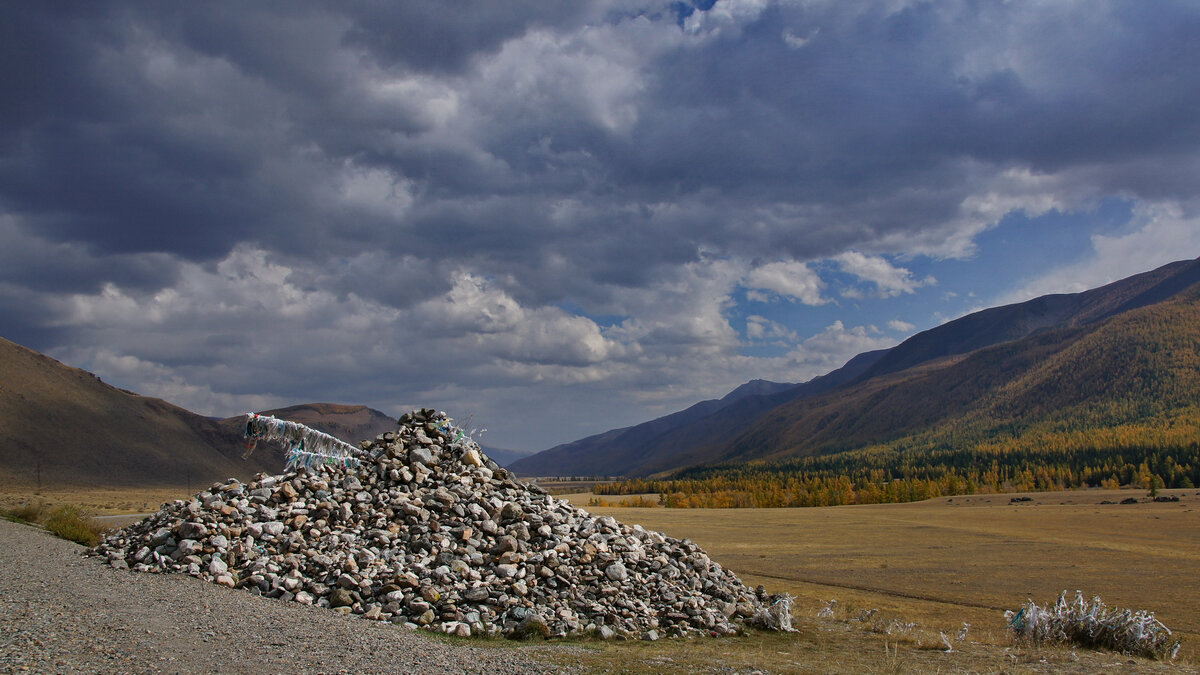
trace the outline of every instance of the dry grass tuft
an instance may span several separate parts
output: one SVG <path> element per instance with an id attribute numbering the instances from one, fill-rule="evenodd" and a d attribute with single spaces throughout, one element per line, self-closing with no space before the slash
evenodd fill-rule
<path id="1" fill-rule="evenodd" d="M 97 545 L 105 532 L 105 528 L 97 522 L 81 507 L 74 505 L 64 505 L 58 507 L 49 513 L 44 524 L 47 530 L 62 538 L 90 547 Z"/>
<path id="2" fill-rule="evenodd" d="M 0 510 L 0 517 L 16 522 L 27 523 L 40 523 L 44 515 L 48 506 L 43 502 L 40 501 L 36 503 L 30 502 L 22 503 L 14 507 Z"/>
<path id="3" fill-rule="evenodd" d="M 51 509 L 43 502 L 21 504 L 16 507 L 0 510 L 0 516 L 15 522 L 40 525 L 50 532 L 64 539 L 90 547 L 97 545 L 108 529 L 93 518 L 83 507 L 73 504 L 64 504 Z"/>

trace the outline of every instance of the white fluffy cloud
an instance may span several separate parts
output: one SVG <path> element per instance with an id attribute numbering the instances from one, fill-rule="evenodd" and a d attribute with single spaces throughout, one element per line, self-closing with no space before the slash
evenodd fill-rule
<path id="1" fill-rule="evenodd" d="M 797 339 L 797 334 L 779 323 L 758 315 L 749 315 L 746 320 L 746 338 L 753 340 L 766 340 L 777 341 L 783 344 L 794 343 Z"/>
<path id="2" fill-rule="evenodd" d="M 349 294 L 341 298 L 325 290 L 303 288 L 292 282 L 292 270 L 261 249 L 240 246 L 212 269 L 185 263 L 178 285 L 139 297 L 109 283 L 97 294 L 75 294 L 66 300 L 60 322 L 91 334 L 96 346 L 71 349 L 70 358 L 108 372 L 149 393 L 175 392 L 177 402 L 209 414 L 220 414 L 212 405 L 222 399 L 210 389 L 179 387 L 182 372 L 200 376 L 196 379 L 235 390 L 279 380 L 263 373 L 285 372 L 284 382 L 300 376 L 332 381 L 341 375 L 352 381 L 377 368 L 410 371 L 431 367 L 453 381 L 468 382 L 475 368 L 489 374 L 509 373 L 515 382 L 522 382 L 526 368 L 537 368 L 536 379 L 587 380 L 603 376 L 603 363 L 621 360 L 632 347 L 605 336 L 594 321 L 553 307 L 527 308 L 484 279 L 463 271 L 452 274 L 450 290 L 402 310 Z M 127 341 L 116 338 L 125 332 L 132 333 Z M 282 391 L 266 397 L 280 401 Z"/>
<path id="3" fill-rule="evenodd" d="M 797 300 L 806 305 L 816 306 L 830 302 L 821 295 L 826 283 L 806 263 L 793 261 L 772 262 L 752 269 L 746 276 L 743 282 L 748 289 L 769 291 L 792 300 Z"/>
<path id="4" fill-rule="evenodd" d="M 1091 237 L 1092 251 L 1080 262 L 1059 268 L 1028 281 L 1018 288 L 995 300 L 995 305 L 1019 302 L 1050 293 L 1075 293 L 1106 284 L 1196 254 L 1200 249 L 1200 215 L 1195 206 L 1172 202 L 1154 204 L 1142 203 L 1135 206 L 1133 218 L 1124 232 Z"/>
<path id="5" fill-rule="evenodd" d="M 795 380 L 801 381 L 826 373 L 843 365 L 852 357 L 863 352 L 892 347 L 898 342 L 893 338 L 883 335 L 879 329 L 872 325 L 847 327 L 839 319 L 820 332 L 806 339 L 787 354 L 786 361 L 794 374 L 802 375 Z"/>
<path id="6" fill-rule="evenodd" d="M 892 297 L 902 294 L 913 294 L 919 287 L 936 284 L 936 280 L 932 276 L 917 280 L 907 268 L 893 266 L 886 258 L 878 256 L 869 256 L 856 251 L 847 251 L 834 257 L 842 270 L 874 286 L 876 295 L 883 298 Z M 843 292 L 846 297 L 857 297 L 860 293 L 853 287 Z"/>

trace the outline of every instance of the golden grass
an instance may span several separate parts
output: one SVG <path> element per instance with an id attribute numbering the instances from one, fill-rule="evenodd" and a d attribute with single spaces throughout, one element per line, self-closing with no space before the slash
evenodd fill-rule
<path id="1" fill-rule="evenodd" d="M 703 665 L 706 650 L 730 650 L 724 658 L 737 659 L 749 651 L 763 657 L 757 666 L 777 672 L 909 672 L 971 670 L 1020 672 L 1021 659 L 1036 655 L 1029 667 L 1037 670 L 1043 657 L 1067 670 L 1093 672 L 1124 663 L 1120 655 L 1070 648 L 1023 651 L 1012 645 L 1001 613 L 1031 597 L 1040 604 L 1054 600 L 1063 589 L 1100 595 L 1106 604 L 1150 610 L 1185 640 L 1179 663 L 1172 665 L 1136 660 L 1137 670 L 1164 668 L 1194 672 L 1189 665 L 1200 653 L 1200 617 L 1193 608 L 1200 595 L 1200 497 L 1195 490 L 1164 492 L 1183 495 L 1178 503 L 1099 504 L 1131 496 L 1144 497 L 1145 491 L 1086 491 L 1030 494 L 1034 501 L 1010 505 L 1011 494 L 945 498 L 918 503 L 803 509 L 632 509 L 593 507 L 588 509 L 696 542 L 750 585 L 763 584 L 771 592 L 789 592 L 797 598 L 794 614 L 802 632 L 795 636 L 757 636 L 740 641 L 632 647 L 631 654 L 665 654 L 676 661 L 652 664 L 653 669 L 671 670 L 664 663 Z M 941 633 L 953 638 L 965 622 L 971 624 L 967 640 L 950 654 L 942 654 Z M 833 620 L 816 618 L 817 612 L 835 597 L 839 601 Z M 822 660 L 816 663 L 774 658 L 771 650 Z M 625 649 L 623 645 L 604 645 L 601 652 Z M 855 620 L 874 608 L 879 611 L 865 621 Z M 586 495 L 571 495 L 572 502 L 586 501 Z M 905 631 L 895 626 L 916 623 Z"/>
<path id="2" fill-rule="evenodd" d="M 648 495 L 610 496 L 605 497 L 599 496 L 590 496 L 586 503 L 588 508 L 597 507 L 655 508 L 659 508 L 664 507 L 657 494 L 652 494 Z"/>
<path id="3" fill-rule="evenodd" d="M 39 501 L 29 501 L 20 503 L 10 508 L 0 509 L 0 516 L 12 521 L 26 523 L 36 523 L 42 520 L 47 509 L 46 503 Z"/>
<path id="4" fill-rule="evenodd" d="M 104 516 L 108 515 L 155 512 L 166 502 L 191 496 L 184 487 L 163 487 L 123 488 L 48 488 L 40 490 L 29 487 L 0 489 L 0 508 L 11 510 L 26 504 L 42 503 L 48 508 L 65 504 L 79 505 L 94 514 Z M 193 486 L 197 492 L 209 486 Z"/>
<path id="5" fill-rule="evenodd" d="M 97 545 L 107 529 L 98 522 L 84 509 L 76 505 L 67 504 L 56 507 L 46 517 L 44 524 L 47 530 L 62 538 L 90 547 Z"/>
<path id="6" fill-rule="evenodd" d="M 61 504 L 51 509 L 45 502 L 36 501 L 28 501 L 9 508 L 0 508 L 0 517 L 17 522 L 42 526 L 50 532 L 60 537 L 89 547 L 95 546 L 111 527 L 94 519 L 89 511 L 76 504 Z"/>
<path id="7" fill-rule="evenodd" d="M 748 673 L 757 671 L 774 673 L 839 674 L 1007 673 L 1012 675 L 1030 673 L 1167 673 L 1196 672 L 1186 665 L 1155 662 L 1109 653 L 1054 647 L 1031 649 L 1015 646 L 1003 647 L 973 643 L 955 644 L 955 651 L 947 654 L 935 635 L 934 643 L 918 644 L 911 638 L 873 634 L 846 622 L 805 619 L 796 623 L 797 633 L 786 634 L 753 632 L 733 638 L 579 643 L 580 649 L 567 652 L 543 651 L 539 656 L 595 673 Z"/>

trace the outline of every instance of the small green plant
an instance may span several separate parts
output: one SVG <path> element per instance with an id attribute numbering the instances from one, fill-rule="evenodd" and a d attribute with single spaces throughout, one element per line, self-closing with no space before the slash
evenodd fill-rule
<path id="1" fill-rule="evenodd" d="M 1149 497 L 1153 499 L 1159 496 L 1159 490 L 1165 487 L 1164 481 L 1160 476 L 1155 475 L 1150 478 L 1149 485 Z"/>
<path id="2" fill-rule="evenodd" d="M 90 547 L 98 544 L 105 530 L 80 506 L 67 504 L 56 508 L 48 514 L 44 524 L 47 530 L 62 538 Z"/>

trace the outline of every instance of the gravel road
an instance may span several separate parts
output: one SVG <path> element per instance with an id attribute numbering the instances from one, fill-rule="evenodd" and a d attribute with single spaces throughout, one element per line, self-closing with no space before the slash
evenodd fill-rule
<path id="1" fill-rule="evenodd" d="M 375 623 L 314 607 L 263 598 L 180 575 L 145 574 L 112 569 L 97 558 L 82 558 L 83 548 L 31 527 L 0 520 L 0 672 L 69 673 L 524 673 L 562 672 L 564 667 L 541 660 L 552 650 L 561 653 L 571 649 L 535 645 L 507 648 L 462 646 L 443 642 L 387 624 Z"/>

